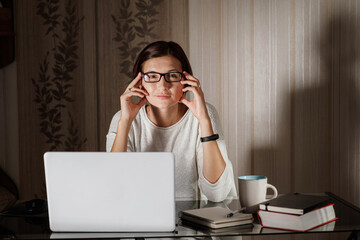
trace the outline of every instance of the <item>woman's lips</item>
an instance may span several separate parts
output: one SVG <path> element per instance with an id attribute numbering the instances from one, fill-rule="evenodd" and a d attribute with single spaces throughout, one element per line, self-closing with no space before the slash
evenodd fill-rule
<path id="1" fill-rule="evenodd" d="M 156 95 L 156 97 L 162 99 L 167 99 L 171 97 L 168 95 Z"/>

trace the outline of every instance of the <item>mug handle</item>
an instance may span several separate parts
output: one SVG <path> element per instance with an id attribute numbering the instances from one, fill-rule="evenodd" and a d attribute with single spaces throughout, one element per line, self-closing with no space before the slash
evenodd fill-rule
<path id="1" fill-rule="evenodd" d="M 276 188 L 272 185 L 271 184 L 267 184 L 267 188 L 271 188 L 273 191 L 273 196 L 269 199 L 273 199 L 277 197 L 278 196 L 278 192 Z"/>

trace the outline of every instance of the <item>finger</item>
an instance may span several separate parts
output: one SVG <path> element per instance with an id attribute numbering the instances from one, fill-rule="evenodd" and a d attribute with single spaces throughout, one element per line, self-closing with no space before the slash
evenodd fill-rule
<path id="1" fill-rule="evenodd" d="M 190 74 L 185 71 L 183 72 L 185 76 L 185 80 L 180 81 L 184 83 L 182 84 L 188 84 L 194 86 L 200 87 L 200 81 L 196 78 Z"/>
<path id="2" fill-rule="evenodd" d="M 194 95 L 199 95 L 201 90 L 200 88 L 191 86 L 189 86 L 182 89 L 183 92 L 187 92 L 190 91 L 194 93 Z"/>
<path id="3" fill-rule="evenodd" d="M 185 77 L 185 80 L 187 80 L 195 82 L 200 82 L 199 79 L 195 78 L 194 76 L 190 74 L 185 71 L 183 73 Z"/>
<path id="4" fill-rule="evenodd" d="M 144 104 L 148 101 L 146 97 L 143 97 L 137 105 L 141 108 Z"/>
<path id="5" fill-rule="evenodd" d="M 182 73 L 184 74 L 186 79 L 194 81 L 199 81 L 199 80 L 190 74 L 185 71 Z"/>
<path id="6" fill-rule="evenodd" d="M 179 101 L 181 102 L 189 108 L 190 108 L 190 104 L 191 102 L 187 99 L 183 97 L 181 97 Z"/>
<path id="7" fill-rule="evenodd" d="M 140 82 L 141 78 L 141 73 L 140 71 L 137 75 L 128 86 L 128 88 L 137 87 L 136 85 Z"/>
<path id="8" fill-rule="evenodd" d="M 134 87 L 129 87 L 128 90 L 130 92 L 136 92 L 141 93 L 147 96 L 149 95 L 147 91 L 144 89 L 142 89 Z"/>
<path id="9" fill-rule="evenodd" d="M 200 87 L 200 83 L 198 82 L 197 82 L 190 80 L 182 80 L 181 83 L 185 85 L 185 84 L 190 85 L 196 87 Z"/>
<path id="10" fill-rule="evenodd" d="M 137 96 L 142 98 L 146 96 L 145 95 L 139 92 L 135 91 L 133 91 L 129 92 L 131 91 L 125 93 L 125 97 L 130 98 L 128 97 Z"/>

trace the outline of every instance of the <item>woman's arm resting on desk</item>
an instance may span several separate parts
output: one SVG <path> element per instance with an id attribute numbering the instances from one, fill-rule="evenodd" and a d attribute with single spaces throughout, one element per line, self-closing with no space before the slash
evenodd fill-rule
<path id="1" fill-rule="evenodd" d="M 237 194 L 234 180 L 234 176 L 231 162 L 228 157 L 225 142 L 224 140 L 219 118 L 217 112 L 215 108 L 208 103 L 207 106 L 212 125 L 215 133 L 219 133 L 219 139 L 211 142 L 217 143 L 217 147 L 225 164 L 225 166 L 217 181 L 214 183 L 210 182 L 206 177 L 199 173 L 199 187 L 204 195 L 210 200 L 216 202 L 222 201 L 227 198 L 236 197 Z M 206 157 L 205 158 L 206 153 L 204 149 L 205 148 L 204 143 L 198 143 L 203 146 L 198 153 L 198 161 L 199 171 L 204 172 L 206 171 L 200 168 L 205 167 Z"/>
<path id="2" fill-rule="evenodd" d="M 202 142 L 203 154 L 203 175 L 209 182 L 213 184 L 217 182 L 221 176 L 224 171 L 226 165 L 219 148 L 217 141 L 213 140 L 215 141 Z M 205 122 L 200 123 L 201 133 L 201 137 L 212 136 L 214 133 L 211 124 L 210 117 L 207 121 L 203 121 Z"/>
<path id="3" fill-rule="evenodd" d="M 200 174 L 198 182 L 199 187 L 201 191 L 206 197 L 209 200 L 213 202 L 219 202 L 223 201 L 228 198 L 232 198 L 237 196 L 232 166 L 230 161 L 226 163 L 226 166 L 221 176 L 216 183 L 213 184 L 209 182 Z"/>

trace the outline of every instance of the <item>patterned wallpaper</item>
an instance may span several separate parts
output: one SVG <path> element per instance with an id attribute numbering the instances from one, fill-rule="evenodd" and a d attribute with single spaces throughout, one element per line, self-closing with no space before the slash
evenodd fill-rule
<path id="1" fill-rule="evenodd" d="M 172 11 L 184 11 L 187 1 L 139 0 L 102 1 L 46 0 L 32 0 L 18 3 L 16 8 L 17 20 L 17 48 L 19 112 L 19 174 L 21 198 L 27 199 L 37 197 L 46 198 L 43 165 L 43 154 L 47 151 L 105 151 L 105 137 L 112 117 L 119 109 L 119 98 L 131 79 L 132 66 L 139 51 L 150 42 L 162 39 L 168 40 L 175 39 L 180 43 L 184 42 L 185 36 L 179 39 L 168 23 L 173 21 Z M 178 28 L 186 30 L 187 24 L 177 24 Z M 187 14 L 180 17 L 186 18 Z"/>
<path id="2" fill-rule="evenodd" d="M 149 1 L 143 0 L 134 1 L 126 0 L 122 0 L 117 15 L 111 15 L 113 22 L 116 27 L 116 36 L 112 39 L 117 42 L 118 46 L 117 48 L 122 61 L 120 68 L 120 72 L 129 78 L 129 82 L 132 78 L 132 68 L 138 54 L 144 47 L 155 39 L 159 39 L 159 34 L 154 30 L 157 24 L 159 24 L 159 11 L 157 10 L 160 4 L 162 4 L 163 0 L 153 0 Z"/>
<path id="3" fill-rule="evenodd" d="M 86 137 L 79 136 L 80 134 L 78 124 L 74 122 L 73 113 L 67 106 L 76 100 L 73 95 L 71 89 L 74 87 L 73 82 L 77 80 L 73 78 L 73 73 L 78 68 L 79 62 L 78 50 L 79 48 L 79 29 L 84 17 L 77 15 L 76 10 L 77 10 L 72 1 L 62 2 L 56 1 L 46 1 L 44 0 L 37 3 L 37 10 L 36 14 L 43 19 L 42 27 L 44 31 L 43 36 L 46 40 L 53 43 L 53 46 L 49 47 L 39 67 L 39 71 L 36 78 L 31 78 L 35 94 L 34 102 L 38 104 L 38 115 L 40 118 L 40 131 L 46 138 L 46 142 L 49 146 L 49 151 L 78 151 L 83 150 L 82 146 L 86 143 Z"/>

